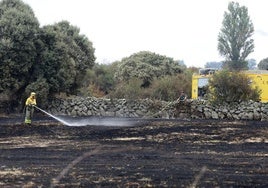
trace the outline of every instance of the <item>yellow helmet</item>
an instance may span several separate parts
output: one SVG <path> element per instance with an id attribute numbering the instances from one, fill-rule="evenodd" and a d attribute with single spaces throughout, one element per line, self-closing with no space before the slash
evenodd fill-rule
<path id="1" fill-rule="evenodd" d="M 31 96 L 35 96 L 37 94 L 35 92 L 31 92 Z"/>

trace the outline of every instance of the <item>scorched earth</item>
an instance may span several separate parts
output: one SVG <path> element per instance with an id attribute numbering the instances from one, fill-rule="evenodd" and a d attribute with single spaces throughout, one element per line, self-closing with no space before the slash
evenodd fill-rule
<path id="1" fill-rule="evenodd" d="M 224 187 L 268 187 L 268 122 L 244 121 L 187 120 L 139 119 L 125 119 L 128 123 L 124 127 L 121 120 L 120 126 L 111 125 L 66 126 L 51 120 L 43 119 L 30 126 L 24 125 L 17 121 L 1 117 L 0 126 L 0 187 L 8 188 L 21 187 L 103 187 Z"/>

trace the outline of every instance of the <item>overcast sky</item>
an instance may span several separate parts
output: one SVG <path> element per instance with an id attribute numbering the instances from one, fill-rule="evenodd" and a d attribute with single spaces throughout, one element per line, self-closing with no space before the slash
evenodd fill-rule
<path id="1" fill-rule="evenodd" d="M 217 50 L 217 37 L 220 31 L 222 24 L 224 11 L 227 11 L 229 0 L 22 0 L 32 8 L 37 18 L 42 26 L 56 23 L 63 20 L 69 21 L 71 25 L 77 26 L 82 34 L 86 35 L 93 44 L 98 63 L 103 63 L 112 62 L 129 56 L 134 53 L 141 51 L 148 51 L 174 58 L 176 60 L 183 60 L 187 66 L 194 66 L 203 67 L 206 62 L 217 61 L 225 59 L 220 56 Z M 261 60 L 268 57 L 268 19 L 267 0 L 236 0 L 239 4 L 248 7 L 249 15 L 254 25 L 255 31 L 253 37 L 255 41 L 255 51 L 248 58 L 256 59 L 257 63 Z"/>

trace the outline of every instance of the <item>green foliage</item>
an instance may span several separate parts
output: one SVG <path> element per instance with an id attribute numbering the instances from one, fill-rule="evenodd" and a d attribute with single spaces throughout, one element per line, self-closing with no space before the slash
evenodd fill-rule
<path id="1" fill-rule="evenodd" d="M 49 25 L 39 29 L 39 23 L 34 14 L 31 8 L 20 0 L 4 0 L 0 2 L 0 90 L 2 100 L 13 100 L 21 104 L 25 103 L 22 98 L 26 96 L 25 92 L 29 92 L 33 89 L 40 89 L 35 91 L 40 96 L 39 100 L 45 101 L 48 96 L 59 93 L 76 94 L 78 89 L 83 83 L 84 78 L 88 69 L 92 68 L 95 62 L 94 49 L 91 42 L 83 35 L 79 35 L 80 29 L 71 25 L 66 20 L 53 25 Z"/>
<path id="2" fill-rule="evenodd" d="M 156 80 L 154 80 L 150 89 L 151 97 L 155 99 L 168 101 L 172 101 L 176 100 L 179 96 L 181 92 L 181 91 L 185 91 L 189 94 L 190 83 L 186 76 L 182 74 L 177 74 L 179 75 L 170 76 L 166 76 Z"/>
<path id="3" fill-rule="evenodd" d="M 4 0 L 0 2 L 0 73 L 0 92 L 7 90 L 12 91 L 13 94 L 20 92 L 27 83 L 29 79 L 31 71 L 32 66 L 36 57 L 35 42 L 35 36 L 39 29 L 39 23 L 30 7 L 19 0 Z M 16 100 L 16 96 L 14 99 Z"/>
<path id="4" fill-rule="evenodd" d="M 229 69 L 227 70 L 232 71 L 247 70 L 248 68 L 248 62 L 246 61 L 225 61 L 224 63 L 223 61 L 223 66 L 221 66 L 225 69 Z"/>
<path id="5" fill-rule="evenodd" d="M 37 101 L 39 105 L 45 106 L 48 98 L 53 95 L 80 94 L 101 97 L 105 95 L 113 97 L 134 99 L 143 98 L 154 98 L 166 100 L 172 100 L 177 98 L 182 88 L 190 96 L 191 75 L 186 72 L 186 67 L 182 61 L 176 61 L 171 58 L 146 51 L 136 53 L 110 65 L 103 65 L 95 64 L 94 48 L 86 36 L 80 34 L 79 28 L 73 26 L 67 21 L 63 21 L 52 25 L 48 25 L 41 28 L 31 8 L 20 0 L 1 0 L 0 6 L 0 101 L 17 101 L 16 105 L 23 104 L 31 91 L 37 92 Z"/>
<path id="6" fill-rule="evenodd" d="M 118 83 L 114 91 L 112 91 L 109 95 L 110 98 L 119 98 L 132 99 L 147 98 L 147 97 L 143 95 L 146 95 L 146 89 L 140 87 L 143 81 L 137 78 L 134 78 L 126 82 L 122 82 Z"/>
<path id="7" fill-rule="evenodd" d="M 261 70 L 268 70 L 268 58 L 264 58 L 266 59 L 261 60 L 258 65 L 258 68 Z"/>
<path id="8" fill-rule="evenodd" d="M 106 94 L 108 94 L 110 90 L 114 87 L 115 83 L 114 76 L 114 71 L 112 65 L 96 65 L 98 66 L 94 66 L 93 71 L 95 72 L 96 76 L 95 84 L 99 86 L 101 91 L 102 91 Z"/>
<path id="9" fill-rule="evenodd" d="M 122 59 L 122 61 L 118 64 L 118 68 L 115 74 L 115 76 L 118 80 L 123 81 L 127 81 L 133 78 L 137 78 L 144 81 L 140 84 L 144 87 L 148 87 L 151 83 L 154 78 L 156 78 L 167 75 L 171 75 L 182 72 L 182 67 L 184 67 L 178 63 L 180 62 L 175 61 L 171 58 L 146 51 L 142 51 L 134 54 L 129 57 Z"/>
<path id="10" fill-rule="evenodd" d="M 252 88 L 250 78 L 245 74 L 241 72 L 230 72 L 226 70 L 222 70 L 224 71 L 219 71 L 214 74 L 212 78 L 212 79 L 209 80 L 209 100 L 215 103 L 234 102 L 244 101 L 251 100 L 258 101 L 260 97 L 260 90 L 257 88 Z"/>
<path id="11" fill-rule="evenodd" d="M 158 78 L 153 80 L 150 86 L 145 88 L 140 86 L 143 82 L 143 80 L 137 78 L 133 78 L 128 81 L 118 83 L 113 91 L 110 92 L 109 97 L 116 98 L 140 99 L 144 99 L 147 98 L 160 100 L 171 101 L 175 100 L 179 97 L 182 90 L 189 96 L 190 96 L 191 90 L 191 75 L 190 71 L 186 71 L 185 73 L 174 75 L 169 75 Z"/>
<path id="12" fill-rule="evenodd" d="M 184 90 L 187 95 L 190 96 L 191 90 L 191 80 L 193 71 L 198 71 L 197 68 L 192 68 L 188 70 L 182 61 L 175 61 L 171 58 L 153 53 L 152 52 L 142 51 L 143 52 L 136 53 L 127 58 L 125 58 L 120 62 L 115 62 L 113 67 L 115 67 L 114 72 L 118 82 L 115 86 L 114 90 L 109 93 L 109 97 L 118 98 L 130 98 L 134 99 L 143 98 L 147 98 L 170 101 L 171 100 L 175 100 L 179 97 L 181 90 Z"/>
<path id="13" fill-rule="evenodd" d="M 177 86 L 176 78 L 170 76 L 166 76 L 166 77 L 161 78 L 158 80 L 153 82 L 151 90 L 152 90 L 151 94 L 153 98 L 159 99 L 161 100 L 165 100 L 167 101 L 176 99 L 177 93 L 179 93 L 179 89 L 175 86 Z"/>
<path id="14" fill-rule="evenodd" d="M 49 86 L 50 94 L 54 94 L 62 92 L 69 94 L 76 94 L 78 88 L 82 86 L 82 81 L 86 74 L 86 71 L 94 65 L 95 58 L 94 55 L 94 50 L 90 41 L 83 35 L 79 35 L 79 29 L 75 27 L 70 25 L 67 21 L 63 21 L 56 24 L 43 27 L 39 35 L 39 55 L 36 63 L 34 67 L 33 75 L 34 79 L 45 78 Z"/>
<path id="15" fill-rule="evenodd" d="M 244 6 L 240 6 L 239 3 L 230 2 L 228 6 L 228 11 L 230 12 L 225 12 L 221 30 L 218 36 L 218 50 L 220 54 L 226 58 L 227 65 L 229 69 L 238 70 L 244 69 L 248 66 L 244 64 L 245 60 L 250 53 L 254 51 L 254 41 L 252 37 L 254 30 L 253 24 L 248 14 L 248 9 Z M 242 63 L 242 66 L 237 64 Z"/>
<path id="16" fill-rule="evenodd" d="M 89 96 L 102 97 L 105 95 L 109 94 L 109 93 L 114 87 L 115 86 L 114 73 L 115 72 L 113 64 L 108 65 L 106 64 L 95 64 L 93 68 L 87 71 L 86 75 L 83 81 L 83 86 L 80 90 L 80 94 L 84 96 Z"/>

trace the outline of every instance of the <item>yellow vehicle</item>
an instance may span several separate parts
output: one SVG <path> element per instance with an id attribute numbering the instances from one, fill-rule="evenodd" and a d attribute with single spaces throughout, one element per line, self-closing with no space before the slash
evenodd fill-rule
<path id="1" fill-rule="evenodd" d="M 208 86 L 208 81 L 217 70 L 218 69 L 205 68 L 207 69 L 200 69 L 198 74 L 193 74 L 192 79 L 192 99 L 200 99 L 205 98 L 207 92 Z M 251 83 L 253 87 L 257 87 L 261 89 L 260 101 L 263 102 L 268 102 L 268 71 L 266 70 L 249 70 L 244 72 L 252 79 L 252 83 Z"/>
<path id="2" fill-rule="evenodd" d="M 252 80 L 252 85 L 253 87 L 257 87 L 261 89 L 260 101 L 263 102 L 268 102 L 268 71 L 266 70 L 250 70 L 245 72 Z"/>

